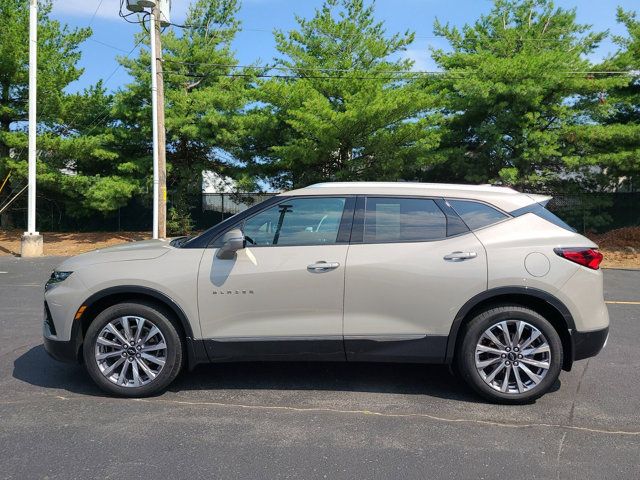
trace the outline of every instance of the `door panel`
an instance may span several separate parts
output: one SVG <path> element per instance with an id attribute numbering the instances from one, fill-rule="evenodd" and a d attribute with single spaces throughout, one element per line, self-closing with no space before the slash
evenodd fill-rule
<path id="1" fill-rule="evenodd" d="M 485 250 L 473 233 L 437 241 L 410 243 L 355 244 L 349 248 L 345 286 L 345 300 L 344 329 L 345 341 L 350 338 L 398 338 L 409 335 L 448 335 L 453 320 L 457 312 L 467 300 L 487 288 L 487 271 Z M 445 260 L 444 257 L 454 252 L 473 252 L 477 256 L 462 260 Z"/>
<path id="2" fill-rule="evenodd" d="M 217 249 L 207 249 L 200 264 L 198 289 L 199 309 L 203 338 L 229 342 L 271 341 L 294 344 L 285 340 L 315 340 L 336 342 L 343 354 L 342 339 L 342 326 L 345 264 L 348 246 L 344 230 L 350 228 L 355 199 L 342 197 L 288 198 L 248 218 L 240 225 L 247 241 L 247 247 L 237 251 L 234 259 L 221 259 L 216 256 Z M 277 351 L 277 347 L 261 345 L 268 351 Z M 229 350 L 227 345 L 219 351 Z"/>
<path id="3" fill-rule="evenodd" d="M 203 338 L 243 337 L 247 338 L 266 337 L 281 339 L 289 337 L 342 337 L 344 278 L 347 245 L 316 246 L 248 247 L 237 252 L 236 259 L 224 260 L 215 257 L 216 249 L 206 249 L 200 266 L 198 286 L 199 309 Z M 319 272 L 306 268 L 321 261 L 339 263 L 337 268 Z"/>

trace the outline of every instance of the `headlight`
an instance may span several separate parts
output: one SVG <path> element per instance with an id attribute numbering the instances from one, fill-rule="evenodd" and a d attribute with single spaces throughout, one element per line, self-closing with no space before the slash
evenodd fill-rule
<path id="1" fill-rule="evenodd" d="M 67 279 L 73 272 L 67 271 L 53 271 L 50 277 L 45 286 L 45 290 L 56 284 L 60 283 Z"/>

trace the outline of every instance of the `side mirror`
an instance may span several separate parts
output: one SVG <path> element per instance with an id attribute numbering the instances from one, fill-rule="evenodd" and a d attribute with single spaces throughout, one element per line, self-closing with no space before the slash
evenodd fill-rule
<path id="1" fill-rule="evenodd" d="M 223 236 L 223 245 L 217 250 L 216 257 L 220 259 L 233 259 L 237 251 L 245 248 L 245 238 L 243 232 L 239 229 L 232 229 Z"/>

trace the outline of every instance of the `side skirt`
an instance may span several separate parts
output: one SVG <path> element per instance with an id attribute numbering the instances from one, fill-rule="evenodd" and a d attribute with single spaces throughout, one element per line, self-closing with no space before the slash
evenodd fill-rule
<path id="1" fill-rule="evenodd" d="M 422 363 L 429 364 L 433 363 L 438 364 L 445 362 L 446 351 L 448 336 L 444 335 L 430 335 L 426 336 L 399 336 L 361 337 L 353 336 L 345 337 L 345 346 L 347 361 L 364 362 Z"/>
<path id="2" fill-rule="evenodd" d="M 210 362 L 265 361 L 336 361 L 341 362 L 346 361 L 342 337 L 308 337 L 261 338 L 244 337 L 240 338 L 208 339 L 203 340 Z"/>
<path id="3" fill-rule="evenodd" d="M 273 338 L 250 338 L 252 337 L 206 339 L 201 341 L 209 362 L 263 361 L 332 361 L 412 363 L 444 363 L 448 336 L 434 335 L 432 336 L 399 336 L 361 337 L 357 336 L 343 337 Z"/>

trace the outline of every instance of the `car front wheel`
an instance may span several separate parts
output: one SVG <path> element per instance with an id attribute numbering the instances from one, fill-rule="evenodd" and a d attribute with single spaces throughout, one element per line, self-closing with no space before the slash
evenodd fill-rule
<path id="1" fill-rule="evenodd" d="M 547 392 L 557 380 L 562 366 L 563 353 L 561 340 L 555 328 L 543 317 L 535 311 L 519 306 L 502 306 L 492 308 L 479 314 L 467 324 L 461 347 L 458 351 L 458 362 L 462 376 L 468 384 L 482 396 L 494 402 L 517 404 L 525 403 L 535 400 Z"/>
<path id="2" fill-rule="evenodd" d="M 131 397 L 140 397 L 152 395 L 163 390 L 175 379 L 181 369 L 183 358 L 183 345 L 179 334 L 169 315 L 160 308 L 150 304 L 128 302 L 111 306 L 100 313 L 90 325 L 86 334 L 83 349 L 84 362 L 90 375 L 98 386 L 109 393 Z"/>

